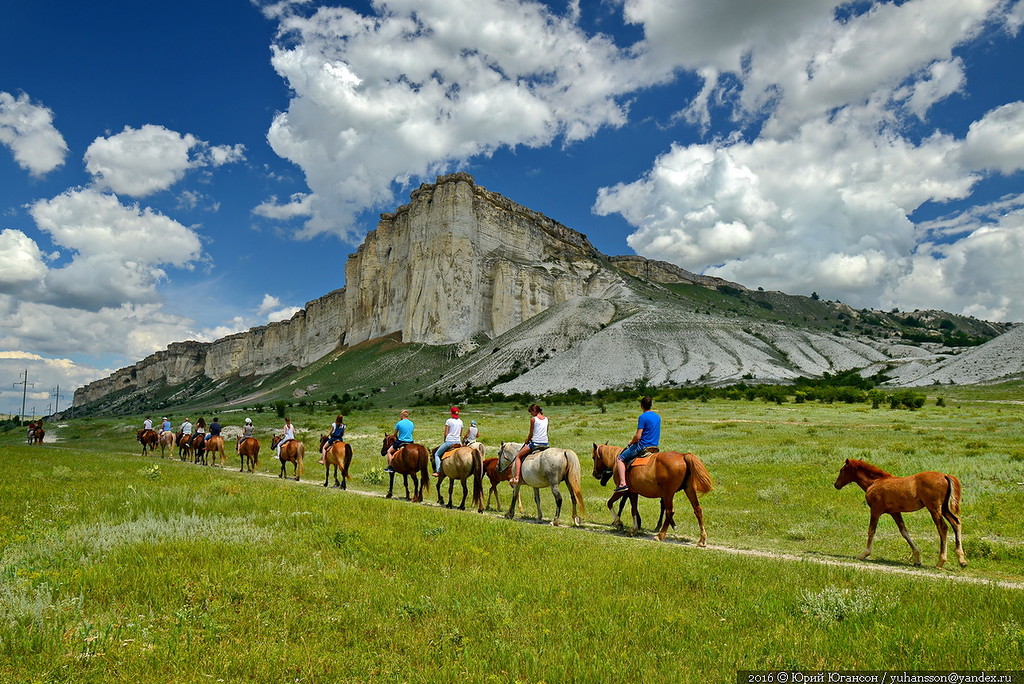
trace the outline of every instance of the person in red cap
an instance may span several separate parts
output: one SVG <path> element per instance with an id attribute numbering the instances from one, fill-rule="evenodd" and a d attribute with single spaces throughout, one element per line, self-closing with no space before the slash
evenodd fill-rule
<path id="1" fill-rule="evenodd" d="M 444 441 L 434 452 L 435 469 L 434 476 L 439 476 L 439 472 L 441 467 L 441 457 L 450 447 L 461 444 L 464 430 L 463 423 L 459 416 L 459 409 L 456 405 L 450 408 L 451 417 L 445 422 L 444 437 Z"/>

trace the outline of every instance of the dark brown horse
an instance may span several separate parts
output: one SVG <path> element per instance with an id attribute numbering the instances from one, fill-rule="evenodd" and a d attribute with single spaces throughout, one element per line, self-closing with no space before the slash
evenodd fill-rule
<path id="1" fill-rule="evenodd" d="M 879 518 L 884 514 L 889 514 L 896 523 L 901 534 L 910 546 L 912 553 L 911 561 L 915 565 L 921 565 L 920 550 L 913 544 L 901 514 L 927 508 L 937 528 L 940 541 L 940 552 L 937 567 L 941 569 L 947 560 L 947 519 L 954 530 L 957 557 L 961 568 L 968 564 L 962 547 L 960 514 L 961 485 L 959 480 L 954 476 L 932 471 L 921 472 L 910 476 L 896 477 L 867 462 L 854 459 L 847 459 L 834 484 L 837 490 L 853 481 L 863 489 L 870 509 L 870 518 L 866 550 L 858 557 L 863 560 L 871 555 L 873 539 Z"/>
<path id="2" fill-rule="evenodd" d="M 352 459 L 353 453 L 351 444 L 341 441 L 333 443 L 327 450 L 324 457 L 325 475 L 324 487 L 328 486 L 329 478 L 332 464 L 334 467 L 334 486 L 347 490 L 347 481 L 349 477 L 349 468 Z M 320 440 L 321 451 L 329 438 L 321 433 Z M 342 478 L 339 483 L 338 475 L 339 467 L 342 473 Z"/>
<path id="3" fill-rule="evenodd" d="M 410 500 L 410 494 L 408 486 L 408 476 L 412 475 L 413 483 L 413 495 L 410 501 L 419 502 L 423 500 L 424 492 L 428 486 L 430 455 L 423 445 L 414 443 L 405 445 L 396 450 L 391 461 L 391 467 L 394 472 L 390 473 L 390 479 L 389 490 L 385 498 L 391 498 L 393 494 L 394 477 L 395 473 L 402 474 L 406 493 L 406 499 Z M 385 434 L 381 451 L 382 456 L 386 455 L 388 449 L 395 440 L 394 436 L 390 434 Z"/>
<path id="4" fill-rule="evenodd" d="M 624 496 L 629 499 L 634 522 L 633 534 L 639 531 L 641 523 L 637 507 L 638 496 L 660 499 L 664 520 L 657 535 L 657 540 L 663 540 L 670 525 L 674 528 L 674 497 L 676 492 L 684 490 L 692 506 L 700 531 L 697 547 L 706 547 L 706 531 L 698 495 L 710 492 L 712 488 L 712 480 L 703 462 L 694 454 L 667 451 L 650 454 L 649 464 L 628 468 L 627 475 L 628 492 L 614 493 L 607 503 L 609 511 L 613 513 L 613 526 L 622 527 L 621 519 L 613 510 L 613 503 Z M 610 477 L 617 456 L 622 451 L 622 447 L 593 444 L 594 475 L 604 485 Z"/>
<path id="5" fill-rule="evenodd" d="M 484 460 L 482 464 L 484 473 L 490 482 L 490 489 L 488 493 L 486 508 L 490 510 L 491 495 L 495 498 L 497 510 L 501 510 L 500 497 L 498 491 L 498 484 L 509 481 L 513 470 L 511 465 L 503 471 L 499 470 L 498 462 L 499 458 L 489 458 Z M 518 503 L 519 512 L 523 513 L 521 498 Z"/>
<path id="6" fill-rule="evenodd" d="M 303 462 L 305 447 L 303 442 L 297 439 L 293 439 L 287 441 L 282 444 L 278 454 L 281 464 L 280 478 L 286 478 L 286 466 L 290 461 L 293 465 L 293 473 L 295 481 L 299 481 L 303 472 Z M 282 435 L 274 435 L 272 439 L 271 448 L 276 450 L 282 439 Z"/>
<path id="7" fill-rule="evenodd" d="M 197 433 L 192 435 L 191 439 L 189 440 L 192 457 L 192 462 L 196 464 L 207 465 L 205 434 Z"/>
<path id="8" fill-rule="evenodd" d="M 142 445 L 142 455 L 146 455 L 147 449 L 148 448 L 150 454 L 153 454 L 158 441 L 158 435 L 154 430 L 150 429 L 137 430 L 137 439 Z"/>
<path id="9" fill-rule="evenodd" d="M 36 426 L 32 434 L 32 444 L 42 445 L 44 443 L 45 431 L 42 425 L 41 420 Z"/>
<path id="10" fill-rule="evenodd" d="M 236 446 L 236 450 L 239 454 L 241 459 L 241 464 L 240 473 L 248 469 L 248 472 L 253 473 L 258 465 L 258 456 L 260 449 L 260 444 L 257 438 L 253 437 L 249 437 L 240 439 Z"/>

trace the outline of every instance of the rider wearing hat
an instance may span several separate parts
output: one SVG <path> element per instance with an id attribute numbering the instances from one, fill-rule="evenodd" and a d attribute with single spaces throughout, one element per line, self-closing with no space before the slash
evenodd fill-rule
<path id="1" fill-rule="evenodd" d="M 476 420 L 472 420 L 463 440 L 463 444 L 468 445 L 479 440 L 479 431 Z"/>
<path id="2" fill-rule="evenodd" d="M 462 442 L 464 426 L 462 421 L 459 417 L 459 409 L 456 405 L 450 408 L 451 417 L 445 422 L 444 437 L 444 441 L 434 452 L 435 469 L 434 476 L 439 476 L 439 472 L 441 467 L 441 456 L 450 448 Z"/>

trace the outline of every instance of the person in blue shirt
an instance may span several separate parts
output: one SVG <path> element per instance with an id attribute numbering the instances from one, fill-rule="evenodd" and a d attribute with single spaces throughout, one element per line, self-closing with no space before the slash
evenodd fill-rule
<path id="1" fill-rule="evenodd" d="M 653 400 L 650 396 L 643 396 L 640 401 L 642 412 L 638 419 L 638 423 L 636 432 L 625 449 L 620 453 L 615 464 L 616 492 L 627 492 L 626 471 L 630 462 L 640 455 L 649 447 L 658 447 L 660 440 L 661 419 L 659 415 L 652 410 Z"/>
<path id="2" fill-rule="evenodd" d="M 208 441 L 211 437 L 216 436 L 220 436 L 222 430 L 222 426 L 219 422 L 219 418 L 216 416 L 214 416 L 213 421 L 209 426 L 209 432 L 206 437 L 204 441 Z"/>
<path id="3" fill-rule="evenodd" d="M 387 454 L 387 459 L 388 465 L 384 472 L 390 473 L 394 472 L 391 466 L 391 462 L 395 452 L 404 445 L 413 443 L 413 439 L 414 424 L 409 418 L 410 412 L 407 410 L 401 410 L 400 419 L 396 424 L 393 434 L 395 440 L 389 448 Z"/>

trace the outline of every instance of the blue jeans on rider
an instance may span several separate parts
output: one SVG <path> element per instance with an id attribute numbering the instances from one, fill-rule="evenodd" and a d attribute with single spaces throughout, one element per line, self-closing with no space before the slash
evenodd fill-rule
<path id="1" fill-rule="evenodd" d="M 451 447 L 460 443 L 457 441 L 447 441 L 435 450 L 434 454 L 435 468 L 435 472 L 439 472 L 441 468 L 441 456 Z"/>
<path id="2" fill-rule="evenodd" d="M 621 452 L 617 458 L 628 466 L 630 462 L 642 454 L 647 447 L 641 447 L 639 443 L 635 443 L 628 446 Z"/>

